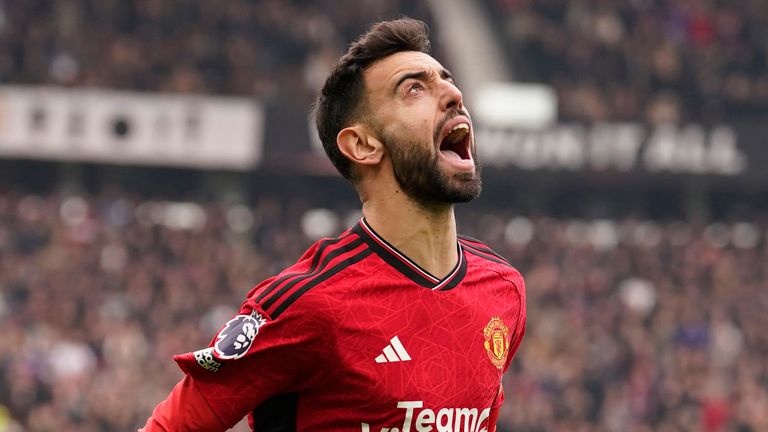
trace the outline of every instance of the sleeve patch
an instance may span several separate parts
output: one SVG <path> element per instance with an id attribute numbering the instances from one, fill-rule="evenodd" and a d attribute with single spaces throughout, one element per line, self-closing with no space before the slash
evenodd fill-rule
<path id="1" fill-rule="evenodd" d="M 217 335 L 213 348 L 213 353 L 216 359 L 228 360 L 241 358 L 247 353 L 258 333 L 260 327 L 266 323 L 266 319 L 261 316 L 261 314 L 255 312 L 249 315 L 238 315 L 228 321 L 224 327 Z"/>
<path id="2" fill-rule="evenodd" d="M 214 373 L 219 371 L 223 364 L 214 359 L 213 352 L 213 348 L 206 348 L 194 352 L 194 357 L 197 363 L 204 369 Z"/>

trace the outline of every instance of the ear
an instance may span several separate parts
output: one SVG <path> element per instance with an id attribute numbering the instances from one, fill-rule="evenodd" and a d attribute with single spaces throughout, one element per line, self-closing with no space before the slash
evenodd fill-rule
<path id="1" fill-rule="evenodd" d="M 337 145 L 342 154 L 356 164 L 369 165 L 375 165 L 381 162 L 384 154 L 384 147 L 382 143 L 374 137 L 368 134 L 366 130 L 360 126 L 352 126 L 341 130 L 337 136 Z"/>

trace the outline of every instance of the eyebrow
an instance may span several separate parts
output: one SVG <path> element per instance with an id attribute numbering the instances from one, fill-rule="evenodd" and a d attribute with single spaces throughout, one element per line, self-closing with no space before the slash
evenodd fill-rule
<path id="1" fill-rule="evenodd" d="M 429 78 L 430 72 L 426 70 L 420 70 L 406 73 L 399 77 L 395 84 L 393 88 L 393 92 L 396 92 L 402 83 L 409 79 L 413 78 L 422 80 L 426 80 Z M 453 74 L 448 70 L 443 67 L 440 71 L 440 77 L 443 79 L 449 79 L 454 81 Z"/>

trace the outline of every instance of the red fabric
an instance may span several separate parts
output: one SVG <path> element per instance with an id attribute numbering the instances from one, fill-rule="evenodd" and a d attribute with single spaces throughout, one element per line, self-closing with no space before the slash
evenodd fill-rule
<path id="1" fill-rule="evenodd" d="M 193 380 L 197 391 L 224 425 L 233 426 L 247 414 L 256 431 L 262 431 L 264 422 L 273 422 L 277 417 L 289 419 L 297 430 L 329 431 L 348 430 L 377 432 L 383 429 L 445 428 L 450 423 L 454 431 L 493 429 L 490 417 L 504 401 L 498 390 L 502 378 L 525 332 L 525 287 L 521 275 L 514 268 L 485 250 L 483 244 L 463 247 L 458 270 L 444 280 L 435 280 L 434 290 L 424 284 L 430 277 L 413 276 L 420 271 L 360 229 L 347 232 L 343 237 L 315 244 L 295 265 L 251 290 L 236 317 L 225 325 L 207 348 L 175 357 L 181 369 Z M 245 322 L 257 323 L 255 335 L 239 339 L 247 348 L 243 353 L 220 341 L 234 340 Z M 276 415 L 275 400 L 290 400 L 279 408 L 288 414 Z M 254 409 L 263 414 L 265 405 L 271 408 L 259 418 L 253 418 Z"/>
<path id="2" fill-rule="evenodd" d="M 497 423 L 500 409 L 503 404 L 505 398 L 503 388 L 501 385 L 499 388 L 497 397 L 491 409 L 489 417 L 489 421 L 488 432 L 495 432 L 497 429 Z"/>
<path id="3" fill-rule="evenodd" d="M 166 399 L 157 406 L 141 432 L 224 432 L 229 428 L 222 424 L 194 386 L 192 378 L 186 376 L 175 386 Z"/>
<path id="4" fill-rule="evenodd" d="M 719 432 L 724 430 L 729 418 L 729 402 L 725 399 L 714 398 L 705 400 L 702 407 L 703 415 L 704 430 L 707 432 Z"/>

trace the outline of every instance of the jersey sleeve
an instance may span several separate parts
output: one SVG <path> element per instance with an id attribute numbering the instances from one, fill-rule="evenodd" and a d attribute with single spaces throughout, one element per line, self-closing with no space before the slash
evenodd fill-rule
<path id="1" fill-rule="evenodd" d="M 524 280 L 521 274 L 515 270 L 515 275 L 513 279 L 513 282 L 520 296 L 520 311 L 517 320 L 510 342 L 510 349 L 503 370 L 506 373 L 510 365 L 522 342 L 526 329 L 527 316 L 526 297 L 526 289 Z"/>
<path id="2" fill-rule="evenodd" d="M 333 345 L 328 339 L 328 320 L 318 311 L 298 303 L 275 318 L 268 316 L 252 296 L 242 304 L 238 314 L 224 324 L 207 348 L 176 356 L 174 359 L 185 374 L 193 379 L 196 388 L 222 423 L 231 427 L 266 400 L 278 394 L 294 392 L 311 386 L 322 378 L 329 350 Z"/>
<path id="3" fill-rule="evenodd" d="M 174 388 L 169 394 L 167 398 L 158 404 L 143 428 L 139 429 L 139 432 L 197 431 L 216 432 L 222 432 L 228 429 L 212 411 L 195 387 L 191 376 L 185 376 Z"/>
<path id="4" fill-rule="evenodd" d="M 505 399 L 504 394 L 503 386 L 500 384 L 498 391 L 490 410 L 489 419 L 489 431 L 494 432 L 497 430 L 497 426 L 498 418 L 500 410 L 503 405 Z"/>

